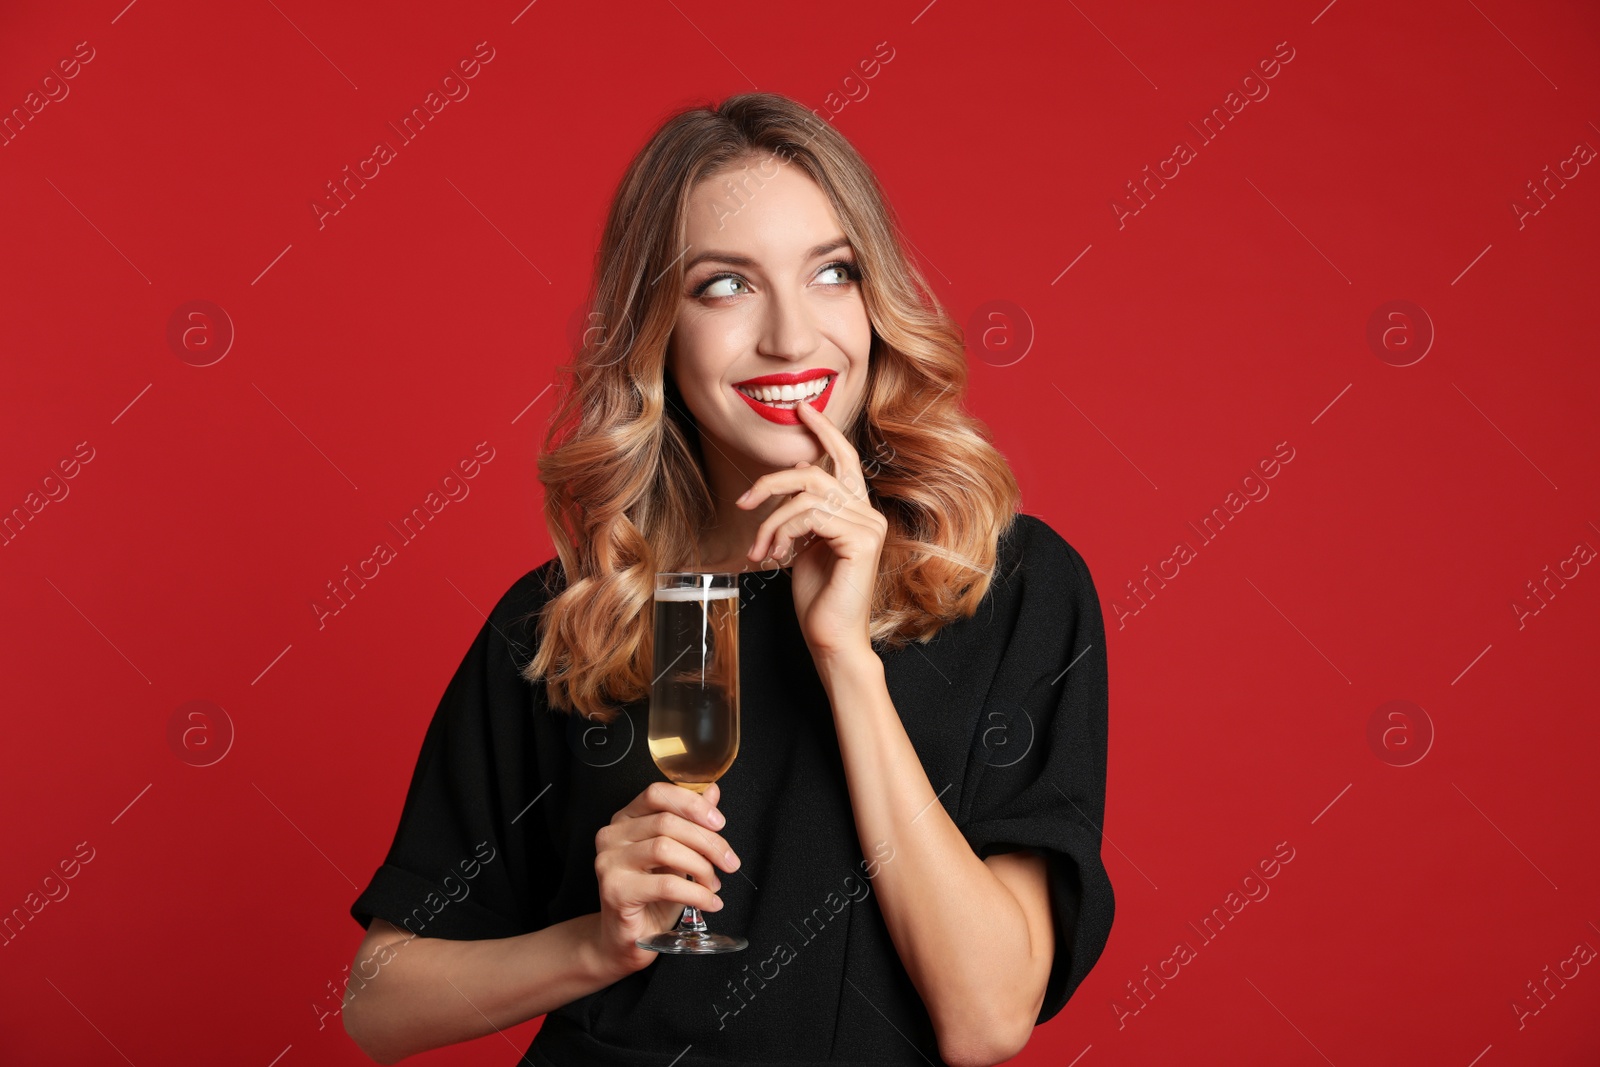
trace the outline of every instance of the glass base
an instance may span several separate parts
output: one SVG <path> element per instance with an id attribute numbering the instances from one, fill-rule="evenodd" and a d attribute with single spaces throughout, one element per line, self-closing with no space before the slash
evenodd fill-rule
<path id="1" fill-rule="evenodd" d="M 714 954 L 741 951 L 749 946 L 746 938 L 714 933 L 674 930 L 656 934 L 651 937 L 637 940 L 636 945 L 641 948 L 671 954 Z"/>
<path id="2" fill-rule="evenodd" d="M 739 951 L 748 947 L 747 938 L 713 933 L 708 930 L 702 912 L 695 906 L 687 905 L 674 929 L 636 940 L 638 948 L 673 954 L 715 954 Z M 688 880 L 695 881 L 690 874 Z"/>

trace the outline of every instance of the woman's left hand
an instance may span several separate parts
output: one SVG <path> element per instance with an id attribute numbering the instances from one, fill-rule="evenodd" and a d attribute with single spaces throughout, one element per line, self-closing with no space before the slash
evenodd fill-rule
<path id="1" fill-rule="evenodd" d="M 795 409 L 801 422 L 814 432 L 833 461 L 836 476 L 803 462 L 794 468 L 762 475 L 736 504 L 752 509 L 770 496 L 793 494 L 760 524 L 748 557 L 757 562 L 770 558 L 782 563 L 797 550 L 792 569 L 792 589 L 797 618 L 814 659 L 871 651 L 869 628 L 870 610 L 889 521 L 871 505 L 859 456 L 847 438 L 826 416 L 801 399 Z"/>

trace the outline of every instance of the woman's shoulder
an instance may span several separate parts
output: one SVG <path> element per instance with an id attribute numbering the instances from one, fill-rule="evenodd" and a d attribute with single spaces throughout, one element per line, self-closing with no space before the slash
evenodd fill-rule
<path id="1" fill-rule="evenodd" d="M 531 621 L 549 601 L 559 594 L 564 583 L 564 574 L 558 557 L 553 557 L 516 579 L 501 596 L 489 615 L 489 621 L 503 627 L 521 621 Z"/>
<path id="2" fill-rule="evenodd" d="M 1003 577 L 1017 576 L 1036 581 L 1063 581 L 1071 585 L 1079 584 L 1092 590 L 1093 583 L 1087 562 L 1077 549 L 1044 519 L 1028 513 L 1017 512 L 1002 534 L 998 545 L 996 571 Z"/>

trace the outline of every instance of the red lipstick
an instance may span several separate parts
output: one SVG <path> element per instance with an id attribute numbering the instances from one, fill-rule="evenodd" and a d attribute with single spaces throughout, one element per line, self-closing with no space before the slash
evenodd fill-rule
<path id="1" fill-rule="evenodd" d="M 805 371 L 773 373 L 735 383 L 733 384 L 752 387 L 759 386 L 776 386 L 797 384 L 836 373 L 827 368 L 816 368 Z"/>
<path id="2" fill-rule="evenodd" d="M 736 388 L 735 393 L 759 415 L 771 422 L 783 425 L 800 424 L 800 419 L 793 406 L 801 402 L 807 402 L 820 413 L 825 409 L 837 380 L 836 372 L 824 368 L 808 371 L 766 375 L 738 383 L 745 386 L 775 386 L 810 381 L 823 376 L 832 376 L 820 395 L 807 401 L 790 401 L 790 407 L 780 407 L 753 398 Z"/>

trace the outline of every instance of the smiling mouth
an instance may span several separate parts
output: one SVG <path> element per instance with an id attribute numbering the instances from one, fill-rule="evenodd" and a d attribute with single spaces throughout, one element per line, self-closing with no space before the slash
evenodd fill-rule
<path id="1" fill-rule="evenodd" d="M 794 385 L 776 386 L 733 386 L 736 390 L 749 399 L 780 410 L 793 410 L 799 400 L 804 399 L 814 401 L 825 393 L 837 375 L 827 375 Z"/>

